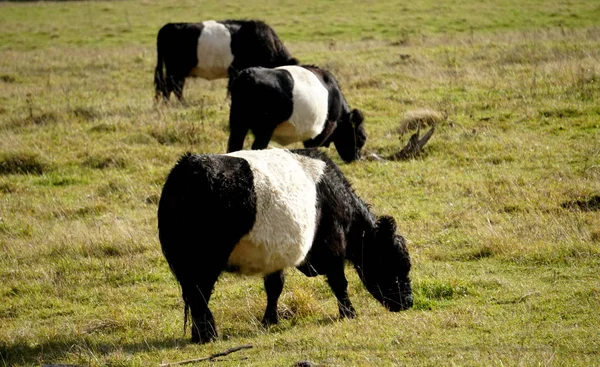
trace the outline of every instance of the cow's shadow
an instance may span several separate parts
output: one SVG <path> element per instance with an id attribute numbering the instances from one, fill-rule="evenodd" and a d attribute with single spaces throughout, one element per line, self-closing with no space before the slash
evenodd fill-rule
<path id="1" fill-rule="evenodd" d="M 81 355 L 87 355 L 91 358 L 90 352 L 101 355 L 107 355 L 117 351 L 133 354 L 155 350 L 178 349 L 190 345 L 189 334 L 178 337 L 173 337 L 120 344 L 111 342 L 97 343 L 86 337 L 78 337 L 61 338 L 55 341 L 48 341 L 37 344 L 21 341 L 12 344 L 0 343 L 0 361 L 6 365 L 33 365 L 43 363 L 54 363 L 64 360 L 67 355 L 77 354 L 79 349 Z M 303 323 L 295 317 L 291 317 L 277 325 L 266 327 L 261 326 L 258 318 L 255 320 L 257 327 L 248 329 L 224 328 L 220 332 L 219 340 L 225 341 L 240 338 L 259 338 L 265 334 L 280 334 L 295 328 L 303 327 Z M 325 316 L 313 321 L 318 325 L 328 325 L 344 320 L 337 317 L 329 317 Z"/>
<path id="2" fill-rule="evenodd" d="M 55 363 L 58 361 L 64 360 L 67 354 L 77 354 L 77 350 L 81 350 L 81 354 L 89 355 L 90 351 L 103 355 L 116 351 L 122 351 L 132 354 L 153 350 L 181 348 L 189 344 L 189 339 L 182 337 L 180 338 L 167 338 L 155 340 L 147 340 L 138 342 L 121 344 L 109 343 L 87 343 L 86 338 L 62 338 L 59 340 L 35 344 L 20 341 L 12 344 L 0 343 L 0 360 L 5 365 L 34 365 L 42 363 Z"/>
<path id="3" fill-rule="evenodd" d="M 348 319 L 343 319 L 338 316 L 325 316 L 307 321 L 303 318 L 287 314 L 284 312 L 280 312 L 280 322 L 276 325 L 264 326 L 260 324 L 260 318 L 257 317 L 253 319 L 253 327 L 243 329 L 232 327 L 225 327 L 220 330 L 220 338 L 224 340 L 252 338 L 259 338 L 263 335 L 268 334 L 282 334 L 291 330 L 304 327 L 308 325 L 317 325 L 321 326 L 333 324 Z"/>

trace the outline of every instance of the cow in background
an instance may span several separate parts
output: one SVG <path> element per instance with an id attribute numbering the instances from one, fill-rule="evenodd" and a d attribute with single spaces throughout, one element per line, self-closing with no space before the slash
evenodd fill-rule
<path id="1" fill-rule="evenodd" d="M 262 66 L 271 68 L 283 65 L 293 65 L 298 64 L 298 60 L 293 58 L 273 29 L 262 21 L 252 20 L 227 20 L 219 21 L 209 20 L 201 23 L 168 23 L 159 30 L 157 37 L 157 64 L 155 70 L 154 80 L 157 100 L 161 98 L 168 100 L 172 91 L 179 100 L 183 103 L 183 88 L 187 77 L 199 77 L 210 80 L 229 77 L 230 81 L 243 69 L 254 66 Z"/>
<path id="2" fill-rule="evenodd" d="M 335 77 L 328 71 L 312 65 L 292 65 L 269 69 L 261 67 L 254 67 L 243 70 L 231 83 L 230 134 L 228 144 L 228 152 L 241 150 L 247 133 L 251 130 L 255 138 L 252 149 L 265 149 L 272 140 L 284 146 L 296 142 L 303 142 L 305 147 L 329 146 L 333 142 L 341 158 L 348 163 L 360 158 L 362 149 L 367 138 L 363 123 L 363 114 L 357 109 L 350 108 Z"/>

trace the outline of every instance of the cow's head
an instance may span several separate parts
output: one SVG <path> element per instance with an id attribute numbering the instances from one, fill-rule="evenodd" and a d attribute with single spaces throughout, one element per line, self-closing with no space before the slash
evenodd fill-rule
<path id="1" fill-rule="evenodd" d="M 334 134 L 333 141 L 340 156 L 347 163 L 360 159 L 361 155 L 361 151 L 366 142 L 367 137 L 366 132 L 363 126 L 363 122 L 364 118 L 362 113 L 357 109 L 353 109 L 352 111 L 344 116 L 338 125 Z"/>
<path id="2" fill-rule="evenodd" d="M 404 238 L 396 233 L 396 225 L 394 219 L 389 216 L 383 216 L 378 218 L 374 231 L 370 237 L 364 239 L 371 243 L 365 243 L 361 256 L 361 260 L 355 266 L 363 283 L 372 296 L 385 306 L 390 311 L 397 312 L 413 307 L 413 298 L 409 275 L 411 266 L 410 259 Z"/>

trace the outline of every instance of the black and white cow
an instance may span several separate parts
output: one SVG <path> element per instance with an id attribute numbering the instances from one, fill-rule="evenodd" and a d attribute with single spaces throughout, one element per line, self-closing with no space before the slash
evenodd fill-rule
<path id="1" fill-rule="evenodd" d="M 341 91 L 337 81 L 331 73 L 315 66 L 282 66 L 274 69 L 255 67 L 243 70 L 231 83 L 230 135 L 228 145 L 228 152 L 241 150 L 248 131 L 252 131 L 255 137 L 252 149 L 265 149 L 271 139 L 284 146 L 296 142 L 303 141 L 305 147 L 329 146 L 332 141 L 341 157 L 346 163 L 360 158 L 361 150 L 367 139 L 363 124 L 363 114 L 357 109 L 351 110 Z"/>
<path id="2" fill-rule="evenodd" d="M 179 100 L 183 102 L 183 89 L 186 77 L 195 76 L 210 80 L 235 76 L 237 72 L 252 66 L 274 67 L 284 65 L 298 64 L 298 60 L 292 57 L 273 29 L 262 21 L 250 20 L 229 20 L 219 21 L 210 20 L 200 23 L 168 23 L 159 30 L 157 37 L 157 63 L 154 80 L 156 89 L 156 99 L 162 97 L 168 100 L 173 91 Z"/>
<path id="3" fill-rule="evenodd" d="M 217 337 L 214 320 L 208 305 L 214 285 L 222 271 L 262 275 L 267 295 L 267 306 L 262 322 L 266 325 L 278 323 L 277 304 L 284 282 L 283 269 L 296 267 L 308 276 L 324 275 L 338 302 L 340 316 L 350 318 L 356 315 L 348 295 L 344 267 L 345 259 L 353 264 L 367 290 L 390 311 L 397 312 L 411 307 L 413 303 L 409 274 L 411 264 L 404 238 L 396 233 L 395 220 L 389 216 L 376 217 L 365 203 L 357 196 L 340 170 L 325 154 L 315 149 L 293 150 L 269 149 L 255 151 L 247 150 L 226 154 L 184 155 L 170 172 L 163 189 L 158 208 L 158 230 L 163 253 L 180 285 L 187 315 L 191 310 L 192 322 L 192 342 L 207 342 Z"/>

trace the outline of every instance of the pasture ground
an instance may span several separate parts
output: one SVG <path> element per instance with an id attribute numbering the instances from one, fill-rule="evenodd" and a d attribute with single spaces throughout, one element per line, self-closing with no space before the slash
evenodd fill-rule
<path id="1" fill-rule="evenodd" d="M 442 6 L 436 1 L 276 1 L 161 1 L 0 3 L 0 333 L 0 366 L 28 366 L 57 362 L 91 366 L 146 366 L 204 356 L 249 342 L 254 348 L 205 365 L 291 366 L 295 361 L 310 360 L 324 366 L 446 365 L 600 365 L 600 104 L 600 4 L 595 1 L 561 1 L 457 0 Z M 438 127 L 422 158 L 405 162 L 359 162 L 341 166 L 357 191 L 380 214 L 392 214 L 408 240 L 413 262 L 414 309 L 396 314 L 388 313 L 366 293 L 353 270 L 349 267 L 350 295 L 360 316 L 355 320 L 338 321 L 335 300 L 322 278 L 310 279 L 290 270 L 280 305 L 286 320 L 266 331 L 259 323 L 266 302 L 260 279 L 223 275 L 210 302 L 221 336 L 217 342 L 202 346 L 188 344 L 189 334 L 182 335 L 183 309 L 178 286 L 161 254 L 156 229 L 156 204 L 167 172 L 182 152 L 225 152 L 228 110 L 224 81 L 189 80 L 185 92 L 190 106 L 152 104 L 156 32 L 165 22 L 259 17 L 273 26 L 296 57 L 334 71 L 351 105 L 365 111 L 369 151 L 388 155 L 406 142 L 394 132 L 405 113 L 425 107 L 449 115 Z M 341 163 L 334 149 L 328 153 Z"/>

